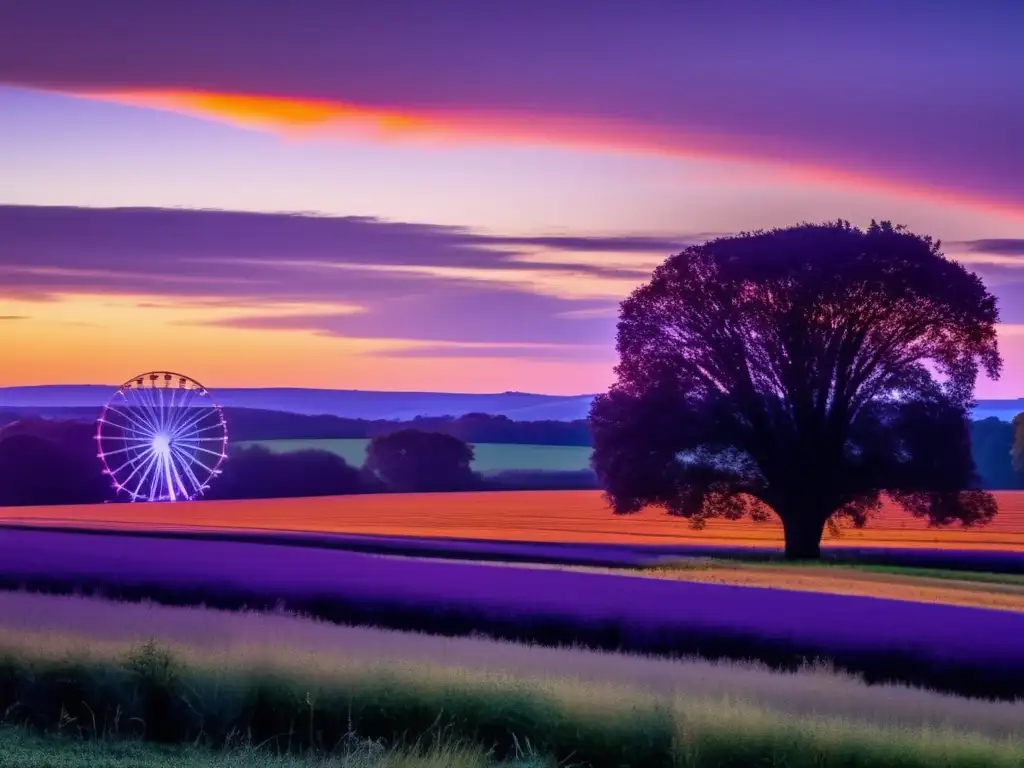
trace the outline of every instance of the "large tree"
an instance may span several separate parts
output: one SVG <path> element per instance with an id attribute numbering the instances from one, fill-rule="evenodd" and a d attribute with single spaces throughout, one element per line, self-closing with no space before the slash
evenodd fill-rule
<path id="1" fill-rule="evenodd" d="M 593 465 L 616 513 L 631 513 L 653 504 L 700 527 L 709 517 L 765 519 L 772 511 L 782 520 L 787 558 L 817 558 L 824 527 L 843 517 L 862 527 L 880 507 L 884 493 L 914 515 L 937 525 L 986 523 L 998 511 L 993 496 L 979 489 L 969 443 L 968 414 L 979 369 L 997 379 L 1002 364 L 997 345 L 998 304 L 977 276 L 942 255 L 939 242 L 883 221 L 863 230 L 843 221 L 725 237 L 690 247 L 657 267 L 651 280 L 623 302 L 618 327 L 617 382 L 592 404 Z"/>

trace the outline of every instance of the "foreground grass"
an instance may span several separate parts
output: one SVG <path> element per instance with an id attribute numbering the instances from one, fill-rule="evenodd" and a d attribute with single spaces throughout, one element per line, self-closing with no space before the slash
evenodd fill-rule
<path id="1" fill-rule="evenodd" d="M 21 653 L 58 659 L 87 648 L 92 659 L 118 660 L 134 645 L 155 638 L 184 662 L 216 667 L 225 663 L 250 667 L 279 666 L 283 659 L 301 669 L 316 669 L 325 673 L 354 666 L 410 666 L 450 675 L 469 670 L 519 679 L 565 680 L 623 686 L 670 698 L 677 695 L 708 700 L 731 699 L 797 717 L 809 715 L 838 717 L 886 726 L 933 728 L 955 724 L 957 730 L 1002 738 L 1021 732 L 1024 721 L 1024 701 L 1004 702 L 969 699 L 898 685 L 867 685 L 861 680 L 818 664 L 795 672 L 778 672 L 756 663 L 664 658 L 572 648 L 552 648 L 481 638 L 458 638 L 335 624 L 282 612 L 224 611 L 201 607 L 176 607 L 147 603 L 116 602 L 89 597 L 0 592 L 0 646 Z"/>
<path id="2" fill-rule="evenodd" d="M 735 702 L 649 696 L 624 687 L 555 681 L 525 681 L 485 675 L 384 667 L 317 669 L 286 661 L 260 665 L 187 662 L 156 644 L 146 643 L 117 658 L 93 657 L 85 650 L 53 657 L 20 649 L 0 650 L 0 705 L 8 722 L 85 739 L 134 738 L 167 745 L 199 745 L 212 749 L 230 748 L 240 733 L 275 754 L 329 753 L 353 733 L 397 749 L 423 750 L 438 744 L 464 744 L 499 760 L 520 758 L 523 748 L 567 766 L 670 768 L 680 767 L 773 765 L 800 768 L 899 766 L 903 768 L 1024 765 L 1024 745 L 1016 741 L 988 739 L 951 730 L 872 727 L 839 718 L 795 718 Z"/>
<path id="3" fill-rule="evenodd" d="M 43 737 L 20 728 L 0 728 L 0 768 L 309 768 L 498 768 L 545 768 L 547 764 L 540 759 L 495 763 L 481 750 L 436 745 L 420 752 L 389 750 L 374 742 L 358 742 L 347 745 L 331 754 L 286 755 L 250 745 L 216 751 L 196 746 L 168 746 L 134 740 L 84 739 L 59 735 Z"/>

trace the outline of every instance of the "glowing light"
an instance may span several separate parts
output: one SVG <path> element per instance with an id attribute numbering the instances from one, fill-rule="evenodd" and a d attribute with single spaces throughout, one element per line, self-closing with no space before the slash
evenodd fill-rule
<path id="1" fill-rule="evenodd" d="M 97 422 L 98 455 L 115 491 L 127 493 L 131 501 L 169 501 L 190 500 L 202 494 L 226 457 L 227 431 L 221 410 L 211 399 L 206 389 L 190 378 L 166 372 L 139 375 L 121 386 Z"/>

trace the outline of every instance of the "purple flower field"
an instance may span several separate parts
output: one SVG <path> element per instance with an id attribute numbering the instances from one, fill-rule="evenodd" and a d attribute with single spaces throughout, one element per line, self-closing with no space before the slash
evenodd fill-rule
<path id="1" fill-rule="evenodd" d="M 871 598 L 620 577 L 613 575 L 385 558 L 330 549 L 217 541 L 0 530 L 0 584 L 59 591 L 98 590 L 112 596 L 231 607 L 271 606 L 282 600 L 289 608 L 331 620 L 455 634 L 479 632 L 549 644 L 576 642 L 599 647 L 737 658 L 756 658 L 783 665 L 804 657 L 824 656 L 873 680 L 899 680 L 957 692 L 1006 697 L 1024 696 L 1024 614 Z"/>
<path id="2" fill-rule="evenodd" d="M 633 568 L 656 564 L 661 560 L 685 557 L 709 557 L 729 559 L 766 559 L 780 556 L 780 549 L 767 547 L 733 547 L 710 545 L 650 545 L 551 543 L 364 535 L 226 530 L 122 530 L 12 524 L 5 523 L 0 530 L 62 532 L 114 537 L 150 538 L 280 545 L 447 559 L 464 559 L 620 568 Z M 851 547 L 824 553 L 827 560 L 866 564 L 1024 574 L 1024 554 L 1008 551 L 994 551 L 872 547 Z"/>

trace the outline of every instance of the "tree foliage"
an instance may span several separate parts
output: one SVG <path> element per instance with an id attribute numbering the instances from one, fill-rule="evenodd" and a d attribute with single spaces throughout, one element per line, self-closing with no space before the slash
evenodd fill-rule
<path id="1" fill-rule="evenodd" d="M 366 483 L 359 469 L 351 466 L 340 456 L 328 451 L 312 449 L 275 453 L 259 444 L 231 451 L 220 476 L 214 479 L 203 498 L 210 499 L 281 498 L 345 495 L 365 492 L 371 487 Z"/>
<path id="2" fill-rule="evenodd" d="M 996 339 L 997 303 L 977 276 L 942 255 L 938 242 L 883 221 L 863 230 L 841 221 L 719 238 L 672 256 L 622 304 L 617 339 L 617 382 L 592 404 L 591 423 L 595 445 L 593 463 L 616 513 L 630 513 L 653 504 L 700 526 L 709 518 L 765 517 L 773 510 L 783 523 L 789 557 L 817 557 L 824 525 L 843 516 L 860 527 L 880 508 L 883 491 L 914 515 L 938 524 L 987 522 L 997 511 L 993 496 L 977 489 L 967 418 L 978 372 L 997 378 L 1002 367 Z"/>
<path id="3" fill-rule="evenodd" d="M 450 435 L 413 429 L 406 429 L 373 438 L 367 448 L 366 468 L 381 479 L 394 492 L 432 492 L 464 490 L 474 487 L 478 481 L 470 466 L 474 458 L 473 448 L 461 440 Z"/>

